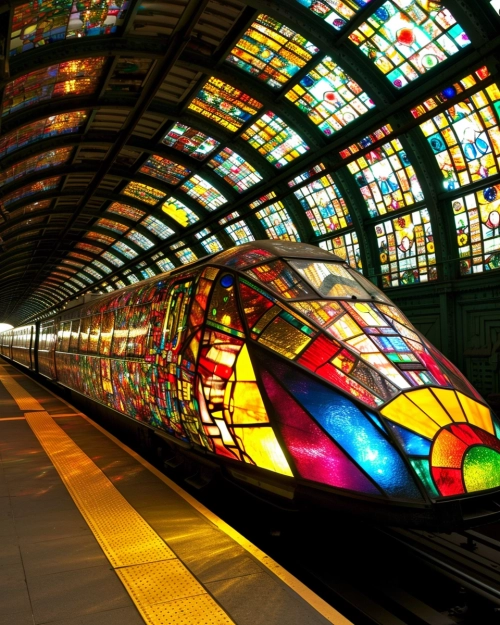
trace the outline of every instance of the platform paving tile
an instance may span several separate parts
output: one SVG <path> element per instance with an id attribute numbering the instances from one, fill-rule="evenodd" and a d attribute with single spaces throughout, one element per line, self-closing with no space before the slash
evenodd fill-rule
<path id="1" fill-rule="evenodd" d="M 47 512 L 33 516 L 20 517 L 14 519 L 15 527 L 19 539 L 19 543 L 35 543 L 53 539 L 84 535 L 91 536 L 92 534 L 86 522 L 75 506 L 74 509 L 66 509 L 57 511 Z"/>
<path id="2" fill-rule="evenodd" d="M 0 570 L 5 567 L 15 566 L 22 563 L 21 555 L 19 546 L 15 543 L 9 542 L 8 538 L 4 537 L 0 539 Z"/>
<path id="3" fill-rule="evenodd" d="M 19 579 L 15 577 L 10 578 L 6 575 L 3 579 L 0 575 L 0 612 L 2 615 L 19 613 L 24 613 L 31 610 L 30 600 L 25 579 Z M 15 623 L 14 619 L 11 619 L 11 624 Z"/>
<path id="4" fill-rule="evenodd" d="M 37 492 L 33 494 L 27 494 L 16 496 L 10 496 L 12 514 L 16 518 L 41 514 L 48 512 L 54 512 L 66 509 L 75 509 L 75 504 L 64 485 L 61 483 L 52 485 L 50 488 L 41 489 Z"/>
<path id="5" fill-rule="evenodd" d="M 5 614 L 0 611 L 0 625 L 33 625 L 33 618 L 31 610 L 27 611 Z"/>
<path id="6" fill-rule="evenodd" d="M 134 606 L 125 608 L 120 608 L 77 617 L 54 621 L 51 621 L 50 625 L 144 625 L 144 621 Z M 29 625 L 32 625 L 31 620 Z M 1 620 L 0 625 L 2 625 Z"/>

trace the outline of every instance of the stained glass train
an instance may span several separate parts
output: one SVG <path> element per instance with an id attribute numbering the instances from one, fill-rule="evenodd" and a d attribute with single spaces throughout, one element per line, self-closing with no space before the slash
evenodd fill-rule
<path id="1" fill-rule="evenodd" d="M 135 420 L 205 462 L 217 463 L 228 476 L 297 502 L 312 501 L 351 513 L 370 515 L 375 521 L 447 529 L 464 527 L 497 518 L 500 507 L 500 425 L 482 398 L 458 370 L 423 337 L 381 291 L 334 255 L 310 245 L 267 241 L 243 245 L 100 298 L 42 323 L 2 333 L 0 353 L 114 412 Z"/>

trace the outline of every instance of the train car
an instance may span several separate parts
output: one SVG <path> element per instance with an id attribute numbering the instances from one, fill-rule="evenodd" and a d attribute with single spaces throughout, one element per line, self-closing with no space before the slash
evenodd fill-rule
<path id="1" fill-rule="evenodd" d="M 28 325 L 4 331 L 0 335 L 0 353 L 4 356 L 23 366 L 33 371 L 35 370 L 35 355 L 36 325 Z"/>
<path id="2" fill-rule="evenodd" d="M 297 503 L 312 502 L 381 522 L 449 530 L 498 519 L 500 507 L 500 425 L 483 399 L 452 363 L 438 352 L 379 289 L 335 256 L 314 246 L 267 240 L 243 245 L 105 296 L 40 324 L 38 342 L 38 372 L 87 398 L 158 433 L 172 445 L 222 469 L 230 478 Z"/>

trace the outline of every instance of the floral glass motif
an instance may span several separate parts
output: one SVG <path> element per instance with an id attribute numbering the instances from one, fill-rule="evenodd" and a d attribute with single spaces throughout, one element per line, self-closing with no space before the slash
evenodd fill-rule
<path id="1" fill-rule="evenodd" d="M 442 4 L 441 0 L 392 0 L 384 3 L 362 24 L 348 38 L 382 71 L 396 88 L 402 88 L 459 51 L 471 43 L 469 38 L 450 12 Z"/>
<path id="2" fill-rule="evenodd" d="M 78 132 L 86 122 L 87 118 L 87 111 L 77 111 L 56 115 L 40 120 L 31 123 L 14 130 L 0 138 L 0 158 L 21 148 L 47 138 Z"/>
<path id="3" fill-rule="evenodd" d="M 351 223 L 351 218 L 346 204 L 340 192 L 331 176 L 327 174 L 320 178 L 298 189 L 294 192 L 312 225 L 315 235 L 320 236 L 336 230 L 348 227 Z"/>
<path id="4" fill-rule="evenodd" d="M 353 268 L 362 273 L 362 264 L 358 239 L 356 231 L 351 231 L 351 232 L 339 235 L 330 239 L 319 242 L 321 248 L 333 253 L 341 258 Z"/>
<path id="5" fill-rule="evenodd" d="M 124 204 L 118 202 L 114 202 L 107 208 L 107 212 L 121 216 L 131 220 L 135 222 L 141 219 L 146 213 L 134 207 Z"/>
<path id="6" fill-rule="evenodd" d="M 177 122 L 162 140 L 163 143 L 198 160 L 203 160 L 221 144 L 219 142 L 198 130 Z"/>
<path id="7" fill-rule="evenodd" d="M 284 166 L 309 150 L 309 147 L 297 133 L 292 129 L 279 117 L 275 114 L 269 111 L 260 118 L 242 134 L 242 138 L 246 141 L 271 163 L 276 167 L 280 168 Z"/>
<path id="8" fill-rule="evenodd" d="M 430 145 L 444 178 L 444 186 L 446 190 L 452 190 L 479 180 L 485 179 L 499 172 L 500 134 L 498 123 L 500 116 L 500 90 L 496 84 L 492 84 L 427 121 L 420 126 Z"/>
<path id="9" fill-rule="evenodd" d="M 0 173 L 0 185 L 5 185 L 14 180 L 18 179 L 31 173 L 41 171 L 50 167 L 56 167 L 65 164 L 68 160 L 73 149 L 72 147 L 60 148 L 39 154 L 17 163 L 5 171 Z"/>
<path id="10" fill-rule="evenodd" d="M 430 218 L 427 209 L 421 209 L 410 214 L 393 218 L 375 226 L 382 274 L 382 281 L 384 288 L 417 283 L 437 279 L 436 259 Z"/>
<path id="11" fill-rule="evenodd" d="M 226 83 L 218 79 L 211 77 L 205 85 L 189 105 L 188 108 L 225 127 L 230 131 L 236 131 L 254 116 L 262 106 L 262 104 L 248 95 Z"/>
<path id="12" fill-rule="evenodd" d="M 141 248 L 146 250 L 154 247 L 154 243 L 149 239 L 145 236 L 138 232 L 134 230 L 132 230 L 125 236 L 129 239 L 134 243 Z"/>
<path id="13" fill-rule="evenodd" d="M 57 176 L 27 185 L 10 193 L 2 198 L 2 204 L 6 207 L 13 203 L 31 195 L 51 190 L 57 188 L 61 180 L 61 176 Z"/>
<path id="14" fill-rule="evenodd" d="M 424 200 L 423 193 L 414 170 L 407 155 L 398 139 L 392 141 L 370 151 L 356 160 L 348 164 L 348 169 L 354 177 L 368 208 L 370 217 L 374 217 L 403 208 Z"/>
<path id="15" fill-rule="evenodd" d="M 368 5 L 371 0 L 296 0 L 337 30 L 341 30 L 356 14 L 358 11 Z"/>
<path id="16" fill-rule="evenodd" d="M 186 247 L 181 250 L 176 250 L 174 253 L 179 260 L 183 264 L 188 264 L 197 260 L 198 259 L 194 252 L 188 247 Z"/>
<path id="17" fill-rule="evenodd" d="M 248 189 L 262 180 L 262 176 L 246 161 L 240 156 L 229 148 L 224 148 L 207 164 L 221 177 L 237 191 L 240 193 Z"/>
<path id="18" fill-rule="evenodd" d="M 14 10 L 11 34 L 10 54 L 14 55 L 67 38 L 109 34 L 114 32 L 124 16 L 128 3 L 123 0 L 80 0 L 76 3 L 71 0 L 50 0 L 44 3 L 37 0 L 31 0 L 27 3 L 17 6 Z"/>
<path id="19" fill-rule="evenodd" d="M 239 245 L 256 240 L 246 222 L 242 220 L 239 220 L 225 226 L 225 230 L 235 244 Z M 235 211 L 218 222 L 221 226 L 227 223 L 227 222 L 240 216 L 238 212 Z"/>
<path id="20" fill-rule="evenodd" d="M 133 181 L 131 180 L 123 190 L 122 193 L 152 205 L 156 204 L 161 199 L 165 196 L 165 193 L 162 191 L 147 185 Z"/>
<path id="21" fill-rule="evenodd" d="M 3 96 L 2 111 L 3 116 L 53 98 L 76 95 L 80 96 L 93 94 L 97 87 L 105 61 L 104 56 L 95 58 L 77 59 L 63 62 L 31 72 L 7 83 Z"/>
<path id="22" fill-rule="evenodd" d="M 141 223 L 141 225 L 157 236 L 159 238 L 163 240 L 173 235 L 175 232 L 160 220 L 153 216 L 147 216 Z"/>
<path id="23" fill-rule="evenodd" d="M 194 175 L 181 186 L 180 189 L 185 192 L 205 208 L 210 211 L 215 210 L 227 202 L 227 199 L 207 181 L 197 174 Z"/>
<path id="24" fill-rule="evenodd" d="M 329 57 L 325 57 L 322 61 L 296 84 L 291 90 L 286 93 L 285 97 L 292 102 L 311 119 L 325 135 L 330 136 L 371 109 L 375 107 L 374 102 L 350 76 Z"/>
<path id="25" fill-rule="evenodd" d="M 170 197 L 162 206 L 162 211 L 181 225 L 186 227 L 195 223 L 200 219 L 193 211 L 178 200 L 172 197 Z"/>
<path id="26" fill-rule="evenodd" d="M 472 273 L 479 273 L 500 268 L 500 185 L 495 185 L 456 199 L 452 203 L 460 261 L 460 270 L 462 275 L 468 275 Z"/>
<path id="27" fill-rule="evenodd" d="M 134 258 L 139 254 L 124 242 L 122 241 L 117 241 L 112 247 L 119 252 L 128 259 L 130 259 Z"/>
<path id="28" fill-rule="evenodd" d="M 266 231 L 267 236 L 271 239 L 282 239 L 300 242 L 300 236 L 295 225 L 292 220 L 282 202 L 279 201 L 264 208 L 256 213 L 257 218 L 259 219 Z"/>
<path id="29" fill-rule="evenodd" d="M 319 50 L 313 44 L 284 24 L 266 15 L 261 14 L 236 44 L 226 60 L 246 72 L 258 78 L 272 87 L 278 89 L 297 73 Z"/>
<path id="30" fill-rule="evenodd" d="M 392 134 L 393 130 L 389 123 L 387 124 L 369 134 L 358 142 L 350 146 L 339 152 L 340 155 L 343 159 L 348 158 L 353 155 L 375 143 L 387 137 Z"/>
<path id="31" fill-rule="evenodd" d="M 177 184 L 191 173 L 191 171 L 185 167 L 166 158 L 164 158 L 158 155 L 152 155 L 139 170 L 140 172 L 159 179 L 172 185 L 176 185 Z"/>
<path id="32" fill-rule="evenodd" d="M 108 251 L 104 252 L 103 251 L 102 257 L 113 265 L 117 267 L 119 267 L 123 265 L 123 261 L 119 259 L 114 255 Z"/>

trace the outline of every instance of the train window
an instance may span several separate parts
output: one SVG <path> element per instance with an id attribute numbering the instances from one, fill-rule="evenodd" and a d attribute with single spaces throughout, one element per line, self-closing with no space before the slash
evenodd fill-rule
<path id="1" fill-rule="evenodd" d="M 72 321 L 69 348 L 70 352 L 74 353 L 78 351 L 79 334 L 80 328 L 80 319 L 76 319 Z"/>
<path id="2" fill-rule="evenodd" d="M 112 339 L 115 320 L 115 312 L 108 312 L 103 314 L 101 328 L 101 333 L 99 345 L 99 354 L 109 356 L 111 352 L 111 343 Z"/>
<path id="3" fill-rule="evenodd" d="M 364 299 L 370 299 L 371 294 L 360 285 L 342 264 L 338 263 L 320 262 L 308 260 L 288 260 L 289 264 L 296 269 L 299 273 L 321 296 L 326 298 L 333 297 L 349 298 L 353 297 Z"/>
<path id="4" fill-rule="evenodd" d="M 128 313 L 129 309 L 127 306 L 116 311 L 114 330 L 112 340 L 111 354 L 114 356 L 124 356 L 126 352 L 127 346 L 128 330 L 129 332 L 128 324 L 129 320 Z"/>
<path id="5" fill-rule="evenodd" d="M 63 322 L 61 325 L 60 335 L 61 339 L 59 342 L 58 350 L 64 352 L 68 352 L 71 332 L 71 322 Z"/>
<path id="6" fill-rule="evenodd" d="M 88 339 L 90 328 L 91 316 L 86 316 L 81 319 L 80 326 L 80 331 L 78 349 L 79 352 L 86 353 L 88 350 Z"/>
<path id="7" fill-rule="evenodd" d="M 150 306 L 134 306 L 129 309 L 129 329 L 126 355 L 132 357 L 143 357 L 145 354 L 146 341 L 150 324 L 149 323 L 151 311 Z"/>
<path id="8" fill-rule="evenodd" d="M 260 265 L 245 272 L 248 275 L 255 279 L 275 293 L 287 299 L 297 299 L 308 298 L 316 295 L 297 274 L 286 263 L 281 260 L 277 260 L 268 264 Z"/>
<path id="9" fill-rule="evenodd" d="M 100 313 L 96 314 L 97 315 L 92 315 L 91 320 L 89 332 L 88 353 L 97 353 L 98 342 L 100 333 L 101 317 Z"/>

